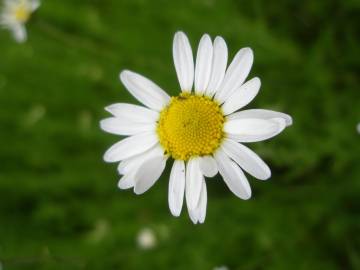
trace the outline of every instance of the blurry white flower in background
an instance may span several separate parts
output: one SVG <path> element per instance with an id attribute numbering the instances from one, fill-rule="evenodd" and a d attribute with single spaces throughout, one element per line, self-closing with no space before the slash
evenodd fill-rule
<path id="1" fill-rule="evenodd" d="M 40 4 L 40 0 L 4 0 L 4 2 L 1 13 L 0 18 L 0 24 L 5 28 L 9 29 L 12 33 L 16 41 L 20 43 L 24 42 L 27 38 L 27 34 L 26 30 L 25 25 L 30 18 L 32 13 L 39 8 Z"/>
<path id="2" fill-rule="evenodd" d="M 217 267 L 216 267 L 212 270 L 229 270 L 229 268 L 225 266 L 219 266 Z"/>
<path id="3" fill-rule="evenodd" d="M 157 243 L 157 239 L 153 230 L 149 228 L 143 228 L 138 232 L 137 239 L 136 238 L 137 242 L 139 248 L 142 249 L 146 250 L 151 249 L 155 247 Z"/>
<path id="4" fill-rule="evenodd" d="M 360 133 L 360 123 L 358 123 L 356 127 L 358 133 Z"/>

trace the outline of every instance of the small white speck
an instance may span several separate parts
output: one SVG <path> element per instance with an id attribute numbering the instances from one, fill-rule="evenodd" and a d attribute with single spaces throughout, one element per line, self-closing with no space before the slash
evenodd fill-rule
<path id="1" fill-rule="evenodd" d="M 213 269 L 214 270 L 228 270 L 230 269 L 226 266 L 218 266 Z"/>
<path id="2" fill-rule="evenodd" d="M 157 240 L 155 235 L 152 229 L 148 228 L 144 228 L 140 230 L 137 236 L 137 243 L 139 247 L 140 248 L 146 250 L 151 249 L 155 247 L 157 243 Z"/>

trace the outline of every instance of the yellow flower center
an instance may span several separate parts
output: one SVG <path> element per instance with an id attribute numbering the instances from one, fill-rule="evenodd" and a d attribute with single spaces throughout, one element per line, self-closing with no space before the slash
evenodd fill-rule
<path id="1" fill-rule="evenodd" d="M 15 15 L 16 20 L 22 23 L 24 23 L 28 21 L 30 17 L 31 13 L 31 12 L 24 4 L 20 4 L 19 6 L 15 8 L 14 13 L 14 17 Z"/>
<path id="2" fill-rule="evenodd" d="M 164 148 L 167 154 L 171 155 L 174 159 L 187 160 L 191 157 L 196 156 L 200 156 L 212 154 L 219 146 L 224 136 L 223 129 L 225 118 L 219 105 L 208 97 L 199 96 L 188 93 L 183 93 L 176 97 L 172 97 L 168 106 L 161 111 L 157 128 L 157 132 L 159 137 L 160 143 Z"/>

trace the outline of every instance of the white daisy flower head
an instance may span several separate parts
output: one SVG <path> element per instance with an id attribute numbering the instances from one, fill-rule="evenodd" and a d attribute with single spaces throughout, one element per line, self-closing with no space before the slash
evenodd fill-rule
<path id="1" fill-rule="evenodd" d="M 157 243 L 157 239 L 152 229 L 148 228 L 144 228 L 140 230 L 137 236 L 137 243 L 140 249 L 144 249 L 145 250 L 151 249 L 155 247 Z"/>
<path id="2" fill-rule="evenodd" d="M 120 72 L 120 79 L 127 89 L 143 106 L 122 103 L 111 105 L 105 108 L 114 116 L 101 121 L 101 128 L 107 132 L 128 137 L 113 145 L 104 155 L 104 160 L 108 162 L 119 162 L 118 170 L 121 176 L 118 186 L 122 189 L 133 188 L 136 194 L 142 194 L 155 184 L 163 172 L 169 158 L 174 160 L 169 178 L 168 199 L 170 211 L 175 216 L 179 216 L 185 199 L 191 220 L 195 223 L 203 223 L 206 215 L 207 193 L 205 177 L 213 177 L 219 172 L 229 189 L 237 196 L 245 200 L 251 198 L 251 188 L 243 170 L 260 180 L 267 180 L 271 174 L 270 169 L 260 157 L 242 143 L 262 141 L 281 133 L 285 127 L 292 124 L 292 118 L 286 114 L 269 110 L 257 109 L 238 111 L 252 101 L 260 89 L 260 78 L 254 78 L 245 82 L 253 62 L 253 51 L 249 48 L 241 48 L 227 68 L 228 52 L 227 45 L 222 37 L 216 37 L 214 41 L 205 33 L 200 41 L 194 66 L 192 50 L 187 36 L 182 32 L 177 32 L 174 37 L 173 46 L 173 55 L 175 67 L 181 90 L 178 96 L 170 97 L 164 90 L 148 79 L 136 73 L 127 70 Z"/>
<path id="3" fill-rule="evenodd" d="M 0 25 L 10 30 L 12 33 L 15 40 L 20 43 L 25 42 L 27 38 L 27 34 L 26 30 L 25 25 L 30 18 L 32 13 L 39 8 L 40 4 L 40 0 L 4 0 L 2 10 L 0 16 Z"/>

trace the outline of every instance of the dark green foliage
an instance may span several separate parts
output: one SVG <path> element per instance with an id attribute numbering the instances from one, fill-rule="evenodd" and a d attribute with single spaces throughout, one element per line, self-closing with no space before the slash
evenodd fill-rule
<path id="1" fill-rule="evenodd" d="M 360 57 L 359 42 L 360 8 L 359 1 L 293 1 L 289 0 L 273 1 L 258 0 L 244 1 L 188 0 L 184 1 L 108 0 L 43 0 L 43 4 L 28 25 L 29 41 L 22 45 L 16 44 L 4 29 L 0 33 L 0 261 L 5 269 L 211 269 L 215 266 L 226 265 L 232 270 L 289 269 L 360 269 L 360 162 L 360 136 L 356 131 L 356 125 L 360 120 L 360 96 L 359 83 Z M 293 116 L 294 125 L 273 140 L 251 145 L 271 166 L 273 175 L 269 182 L 261 182 L 249 177 L 253 190 L 253 199 L 244 202 L 232 195 L 220 178 L 208 180 L 208 210 L 205 225 L 192 225 L 184 207 L 181 217 L 176 219 L 170 215 L 167 204 L 168 173 L 148 192 L 142 196 L 117 189 L 116 165 L 102 162 L 103 152 L 119 138 L 99 130 L 99 120 L 108 116 L 102 107 L 117 102 L 136 102 L 118 81 L 118 73 L 123 68 L 134 70 L 150 78 L 172 94 L 178 93 L 178 85 L 172 61 L 171 49 L 174 32 L 180 29 L 187 32 L 195 50 L 202 33 L 224 36 L 232 57 L 240 47 L 251 46 L 256 54 L 251 76 L 259 76 L 263 82 L 261 92 L 249 108 L 265 108 L 286 112 Z M 144 227 L 152 227 L 159 238 L 157 247 L 149 251 L 139 250 L 135 241 L 137 232 Z"/>

